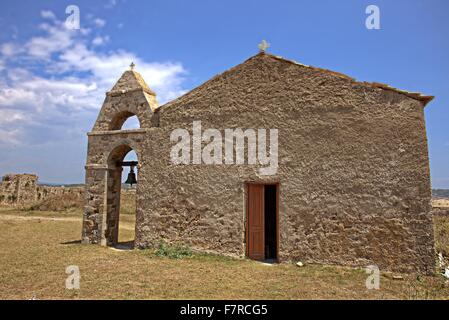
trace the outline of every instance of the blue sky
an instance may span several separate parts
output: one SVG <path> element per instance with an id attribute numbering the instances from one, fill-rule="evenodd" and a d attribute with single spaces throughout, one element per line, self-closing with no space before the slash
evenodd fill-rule
<path id="1" fill-rule="evenodd" d="M 264 38 L 271 44 L 269 52 L 306 64 L 342 72 L 362 81 L 377 81 L 410 91 L 417 91 L 437 96 L 425 109 L 431 166 L 432 184 L 434 188 L 449 188 L 449 17 L 449 0 L 418 1 L 250 1 L 145 1 L 141 0 L 69 1 L 5 1 L 0 4 L 0 121 L 0 175 L 11 172 L 30 172 L 39 174 L 41 181 L 61 183 L 83 182 L 87 140 L 86 133 L 92 128 L 104 96 L 132 60 L 162 103 L 171 100 L 221 72 L 257 53 L 257 44 Z M 63 24 L 67 16 L 65 10 L 68 5 L 77 5 L 80 10 L 81 30 L 66 30 Z M 372 3 L 380 8 L 380 30 L 369 30 L 365 27 L 366 7 Z"/>

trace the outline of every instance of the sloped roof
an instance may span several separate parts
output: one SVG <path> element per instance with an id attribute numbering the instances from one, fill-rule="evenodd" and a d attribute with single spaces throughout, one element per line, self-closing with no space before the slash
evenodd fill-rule
<path id="1" fill-rule="evenodd" d="M 311 69 L 330 74 L 352 81 L 352 82 L 377 88 L 393 91 L 407 96 L 416 100 L 423 102 L 425 106 L 429 102 L 434 99 L 434 96 L 424 95 L 418 92 L 411 92 L 395 88 L 383 83 L 373 82 L 358 81 L 353 78 L 341 73 L 329 70 L 311 66 L 305 65 L 297 62 L 293 60 L 286 59 L 282 57 L 262 52 L 257 55 L 263 54 L 272 58 L 275 59 L 286 62 L 304 67 L 311 68 Z M 258 55 L 249 58 L 252 59 Z"/>
<path id="2" fill-rule="evenodd" d="M 142 90 L 147 93 L 151 95 L 156 95 L 148 86 L 145 82 L 141 75 L 137 71 L 131 70 L 125 71 L 109 93 L 113 94 L 116 93 L 124 93 L 130 91 L 138 90 Z"/>
<path id="3" fill-rule="evenodd" d="M 177 103 L 181 99 L 202 88 L 207 86 L 209 82 L 214 80 L 222 75 L 232 71 L 237 68 L 241 65 L 253 59 L 257 59 L 262 57 L 266 57 L 274 59 L 278 61 L 295 65 L 302 67 L 309 68 L 316 71 L 336 76 L 350 81 L 357 84 L 369 87 L 392 91 L 422 102 L 424 106 L 434 98 L 434 96 L 426 95 L 416 92 L 411 92 L 403 90 L 398 89 L 390 86 L 386 84 L 374 82 L 362 82 L 355 79 L 344 74 L 337 72 L 329 70 L 311 66 L 305 65 L 297 62 L 293 60 L 286 59 L 282 57 L 264 52 L 259 52 L 259 53 L 249 58 L 242 63 L 231 68 L 221 73 L 216 75 L 202 84 L 183 95 L 158 107 L 162 109 L 170 106 Z"/>

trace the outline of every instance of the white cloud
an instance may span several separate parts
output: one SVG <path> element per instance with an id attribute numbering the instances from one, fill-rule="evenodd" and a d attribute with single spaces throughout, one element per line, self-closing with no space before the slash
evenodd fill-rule
<path id="1" fill-rule="evenodd" d="M 100 18 L 95 18 L 93 22 L 94 22 L 96 26 L 101 28 L 105 26 L 106 25 L 106 21 L 105 20 Z"/>
<path id="2" fill-rule="evenodd" d="M 21 144 L 20 137 L 20 132 L 18 129 L 10 130 L 5 130 L 1 128 L 0 129 L 0 146 L 16 146 Z"/>
<path id="3" fill-rule="evenodd" d="M 23 50 L 18 53 L 16 49 L 22 47 L 17 43 L 4 43 L 0 48 L 8 54 L 16 50 L 16 59 L 0 60 L 0 70 L 6 69 L 6 77 L 0 80 L 0 144 L 16 145 L 21 142 L 28 145 L 36 145 L 76 139 L 83 141 L 85 134 L 92 126 L 103 101 L 105 92 L 110 90 L 123 72 L 128 69 L 132 60 L 136 63 L 136 70 L 140 72 L 150 87 L 157 93 L 159 102 L 163 103 L 184 93 L 182 82 L 185 71 L 181 63 L 169 62 L 149 62 L 126 50 L 112 51 L 101 53 L 95 51 L 96 46 L 107 44 L 110 38 L 106 35 L 91 36 L 89 29 L 75 30 L 68 30 L 61 21 L 57 20 L 40 25 L 41 35 L 32 37 L 22 45 Z M 49 13 L 41 15 L 50 17 Z M 26 67 L 30 65 L 34 68 Z"/>
<path id="4" fill-rule="evenodd" d="M 90 50 L 84 44 L 77 44 L 74 50 L 69 50 L 61 55 L 61 68 L 67 70 L 90 71 L 98 81 L 100 86 L 108 90 L 118 79 L 123 71 L 128 69 L 131 62 L 134 61 L 136 65 L 136 70 L 141 73 L 145 80 L 152 89 L 157 92 L 161 101 L 164 102 L 174 97 L 177 92 L 179 96 L 182 92 L 180 85 L 182 81 L 182 76 L 185 72 L 181 64 L 177 63 L 148 63 L 131 53 L 123 51 L 112 54 L 104 55 L 98 54 Z"/>
<path id="5" fill-rule="evenodd" d="M 63 23 L 58 22 L 52 25 L 45 23 L 39 26 L 39 27 L 47 33 L 45 36 L 34 37 L 29 40 L 25 45 L 29 55 L 33 57 L 46 59 L 50 58 L 51 54 L 57 52 L 62 51 L 70 47 L 74 43 L 74 38 L 77 34 L 77 30 L 71 30 L 67 29 Z"/>
<path id="6" fill-rule="evenodd" d="M 23 68 L 10 68 L 7 73 L 8 75 L 8 79 L 15 82 L 21 81 L 24 79 L 31 77 L 32 75 L 29 71 Z"/>
<path id="7" fill-rule="evenodd" d="M 2 124 L 13 123 L 17 121 L 26 121 L 27 117 L 23 111 L 19 111 L 12 109 L 0 109 L 0 125 Z"/>
<path id="8" fill-rule="evenodd" d="M 12 108 L 19 109 L 25 106 L 25 107 L 31 104 L 35 104 L 37 96 L 36 96 L 35 92 L 27 90 L 23 88 L 17 87 L 8 87 L 0 89 L 0 106 L 3 108 Z"/>
<path id="9" fill-rule="evenodd" d="M 109 36 L 101 37 L 102 36 L 98 36 L 96 37 L 92 40 L 92 44 L 95 46 L 100 46 L 106 44 L 109 40 Z"/>
<path id="10" fill-rule="evenodd" d="M 19 47 L 15 44 L 10 42 L 6 43 L 5 43 L 0 46 L 0 53 L 4 56 L 9 57 L 13 56 L 21 51 Z"/>
<path id="11" fill-rule="evenodd" d="M 48 10 L 42 10 L 41 13 L 41 17 L 45 19 L 55 20 L 56 18 L 55 14 L 52 11 Z"/>
<path id="12" fill-rule="evenodd" d="M 107 4 L 105 6 L 106 9 L 111 9 L 117 5 L 117 0 L 109 0 Z"/>

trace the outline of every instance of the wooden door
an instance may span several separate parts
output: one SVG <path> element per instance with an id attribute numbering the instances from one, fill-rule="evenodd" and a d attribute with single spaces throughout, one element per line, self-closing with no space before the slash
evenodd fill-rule
<path id="1" fill-rule="evenodd" d="M 248 184 L 247 213 L 247 256 L 252 259 L 257 260 L 264 260 L 265 256 L 264 222 L 264 185 Z"/>

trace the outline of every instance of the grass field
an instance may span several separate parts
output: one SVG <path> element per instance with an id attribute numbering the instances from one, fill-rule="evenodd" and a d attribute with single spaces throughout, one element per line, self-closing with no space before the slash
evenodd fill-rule
<path id="1" fill-rule="evenodd" d="M 81 216 L 80 212 L 60 213 L 48 211 L 20 211 L 9 209 L 0 209 L 1 240 L 0 245 L 0 299 L 29 299 L 33 297 L 40 299 L 449 299 L 449 285 L 442 276 L 402 275 L 403 280 L 394 280 L 397 274 L 381 273 L 380 290 L 368 290 L 365 285 L 367 275 L 363 269 L 330 266 L 308 265 L 300 268 L 292 264 L 268 265 L 257 262 L 202 254 L 196 254 L 180 259 L 173 259 L 155 254 L 153 250 L 120 250 L 93 245 L 83 245 L 79 243 L 81 228 Z M 79 266 L 81 278 L 79 291 L 65 289 L 66 269 L 70 264 Z M 134 215 L 121 215 L 120 241 L 133 239 Z M 440 231 L 447 236 L 448 230 Z"/>

